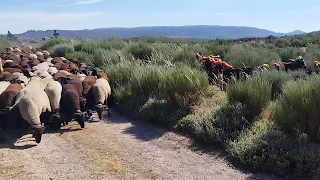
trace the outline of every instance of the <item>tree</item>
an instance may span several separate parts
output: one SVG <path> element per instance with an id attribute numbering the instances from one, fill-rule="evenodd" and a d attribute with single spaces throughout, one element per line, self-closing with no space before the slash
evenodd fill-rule
<path id="1" fill-rule="evenodd" d="M 8 30 L 7 38 L 12 41 L 17 40 L 18 40 L 18 37 L 14 35 L 9 31 Z"/>
<path id="2" fill-rule="evenodd" d="M 56 31 L 58 30 L 54 30 L 53 32 L 53 36 L 56 38 L 58 38 L 60 34 Z"/>

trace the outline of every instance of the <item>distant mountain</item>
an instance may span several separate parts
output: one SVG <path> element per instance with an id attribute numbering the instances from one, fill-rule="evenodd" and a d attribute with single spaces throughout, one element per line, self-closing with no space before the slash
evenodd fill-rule
<path id="1" fill-rule="evenodd" d="M 90 39 L 94 40 L 103 39 L 110 37 L 129 38 L 133 37 L 152 36 L 160 36 L 180 38 L 197 39 L 231 39 L 251 37 L 266 37 L 271 35 L 276 36 L 295 35 L 300 34 L 304 34 L 304 32 L 297 30 L 287 33 L 279 33 L 268 30 L 251 27 L 237 26 L 219 26 L 197 25 L 192 26 L 159 26 L 145 27 L 123 28 L 103 28 L 88 30 L 89 29 L 81 30 L 57 30 L 62 37 L 69 39 L 81 38 L 82 39 Z M 53 30 L 48 30 L 44 31 L 40 30 L 31 30 L 20 34 L 15 34 L 19 37 L 25 39 L 35 39 L 47 37 L 51 37 Z"/>
<path id="2" fill-rule="evenodd" d="M 295 30 L 295 31 L 287 33 L 285 34 L 289 36 L 294 35 L 301 35 L 306 33 L 304 32 L 299 30 Z"/>

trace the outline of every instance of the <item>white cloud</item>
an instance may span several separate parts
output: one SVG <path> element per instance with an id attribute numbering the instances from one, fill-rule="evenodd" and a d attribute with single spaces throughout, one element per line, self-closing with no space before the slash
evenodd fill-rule
<path id="1" fill-rule="evenodd" d="M 73 0 L 72 2 L 64 4 L 57 4 L 54 6 L 74 6 L 85 5 L 96 4 L 101 2 L 104 0 Z"/>
<path id="2" fill-rule="evenodd" d="M 1 20 L 10 21 L 24 21 L 26 20 L 30 22 L 37 21 L 35 22 L 47 21 L 45 22 L 59 21 L 57 22 L 64 21 L 77 20 L 81 21 L 85 18 L 92 18 L 97 17 L 103 14 L 104 13 L 96 12 L 74 13 L 55 13 L 37 12 L 0 12 L 0 18 Z"/>

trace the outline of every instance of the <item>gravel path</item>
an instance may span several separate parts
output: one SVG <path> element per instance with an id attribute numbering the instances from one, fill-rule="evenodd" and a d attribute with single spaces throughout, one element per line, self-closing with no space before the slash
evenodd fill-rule
<path id="1" fill-rule="evenodd" d="M 227 162 L 217 154 L 209 154 L 193 151 L 190 147 L 192 143 L 189 139 L 145 124 L 131 121 L 114 113 L 114 117 L 110 120 L 93 123 L 87 123 L 84 129 L 80 131 L 78 124 L 72 123 L 65 127 L 58 133 L 54 133 L 46 132 L 43 136 L 42 142 L 38 145 L 31 139 L 31 135 L 22 135 L 20 131 L 0 132 L 0 179 L 40 179 L 44 180 L 81 179 L 92 179 L 96 180 L 109 179 L 189 179 L 215 179 L 219 180 L 226 179 L 230 180 L 235 179 L 239 180 L 244 179 L 276 179 L 273 177 L 260 174 L 252 174 L 243 172 L 232 167 Z"/>

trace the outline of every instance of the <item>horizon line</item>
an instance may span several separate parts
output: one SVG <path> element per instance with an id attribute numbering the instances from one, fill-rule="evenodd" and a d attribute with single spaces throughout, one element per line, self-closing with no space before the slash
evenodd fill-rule
<path id="1" fill-rule="evenodd" d="M 277 33 L 284 33 L 282 34 L 290 33 L 296 31 L 300 31 L 304 33 L 308 33 L 313 32 L 315 31 L 310 31 L 311 32 L 305 31 L 303 31 L 299 29 L 297 29 L 287 32 L 278 32 L 273 30 L 256 27 L 251 26 L 247 26 L 239 25 L 240 26 L 234 25 L 202 25 L 198 24 L 200 25 L 164 25 L 146 26 L 134 26 L 130 27 L 120 26 L 109 27 L 93 28 L 87 29 L 89 28 L 79 29 L 49 29 L 43 30 L 45 29 L 32 30 L 32 29 L 22 32 L 13 34 L 22 34 L 31 31 L 51 31 L 55 30 L 66 31 L 76 31 L 89 30 L 108 29 L 126 29 L 143 28 L 162 27 L 180 27 L 197 26 L 208 26 L 227 27 L 240 27 L 253 28 L 263 30 L 271 31 Z M 316 31 L 318 30 L 314 30 Z"/>

